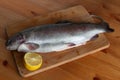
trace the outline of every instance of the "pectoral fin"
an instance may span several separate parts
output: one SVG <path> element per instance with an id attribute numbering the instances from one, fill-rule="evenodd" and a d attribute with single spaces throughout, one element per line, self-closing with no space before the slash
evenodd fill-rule
<path id="1" fill-rule="evenodd" d="M 19 52 L 28 52 L 34 50 L 35 50 L 40 47 L 39 46 L 39 45 L 35 43 L 24 43 L 20 45 L 18 49 Z"/>

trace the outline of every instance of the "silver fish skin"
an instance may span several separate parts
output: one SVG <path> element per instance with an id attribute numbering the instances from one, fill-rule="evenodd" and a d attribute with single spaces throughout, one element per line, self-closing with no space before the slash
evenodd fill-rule
<path id="1" fill-rule="evenodd" d="M 75 47 L 82 45 L 86 44 L 85 43 L 93 38 L 94 38 L 95 35 L 106 32 L 113 32 L 114 30 L 109 27 L 108 23 L 104 22 L 98 23 L 76 23 L 66 22 L 68 23 L 63 23 L 53 24 L 43 25 L 30 28 L 29 28 L 18 33 L 13 36 L 6 42 L 6 46 L 8 50 L 16 50 L 20 52 L 36 52 L 45 53 L 57 51 L 60 51 Z"/>

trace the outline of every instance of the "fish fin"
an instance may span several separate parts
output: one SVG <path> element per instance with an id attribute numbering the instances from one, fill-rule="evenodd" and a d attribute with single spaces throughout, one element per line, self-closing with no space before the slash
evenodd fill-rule
<path id="1" fill-rule="evenodd" d="M 95 15 L 91 15 L 89 16 L 96 20 L 99 20 L 96 22 L 101 23 L 106 22 L 99 16 Z"/>
<path id="2" fill-rule="evenodd" d="M 18 47 L 18 51 L 21 52 L 28 52 L 36 49 L 40 46 L 38 44 L 34 43 L 23 43 Z"/>
<path id="3" fill-rule="evenodd" d="M 99 35 L 97 34 L 94 36 L 89 40 L 93 40 L 99 37 Z"/>
<path id="4" fill-rule="evenodd" d="M 27 46 L 23 43 L 18 47 L 17 51 L 20 52 L 29 52 L 29 50 Z"/>
<path id="5" fill-rule="evenodd" d="M 73 22 L 66 20 L 62 20 L 64 21 L 57 21 L 56 24 L 67 23 L 73 23 Z"/>
<path id="6" fill-rule="evenodd" d="M 103 27 L 104 28 L 106 32 L 114 32 L 114 29 L 110 28 L 109 24 L 107 22 L 103 22 L 105 23 L 102 23 Z"/>
<path id="7" fill-rule="evenodd" d="M 69 47 L 77 45 L 74 43 L 65 43 L 63 44 L 67 44 Z"/>
<path id="8" fill-rule="evenodd" d="M 70 42 L 68 46 L 75 46 L 77 44 L 71 43 Z"/>
<path id="9" fill-rule="evenodd" d="M 38 44 L 34 43 L 24 43 L 29 50 L 34 50 L 38 48 L 40 46 Z"/>

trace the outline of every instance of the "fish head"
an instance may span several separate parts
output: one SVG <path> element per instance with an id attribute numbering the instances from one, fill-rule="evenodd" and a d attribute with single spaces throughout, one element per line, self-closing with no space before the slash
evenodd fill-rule
<path id="1" fill-rule="evenodd" d="M 21 34 L 19 33 L 13 36 L 9 39 L 7 40 L 6 45 L 7 49 L 10 50 L 16 50 L 25 40 L 24 36 Z"/>

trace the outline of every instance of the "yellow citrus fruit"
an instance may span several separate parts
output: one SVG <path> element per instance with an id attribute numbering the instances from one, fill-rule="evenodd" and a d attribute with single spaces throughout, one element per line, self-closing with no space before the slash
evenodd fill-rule
<path id="1" fill-rule="evenodd" d="M 25 54 L 24 57 L 24 64 L 27 70 L 28 69 L 29 71 L 33 71 L 36 70 L 40 68 L 42 64 L 42 56 L 41 58 L 40 54 L 35 53 L 31 53 L 29 52 Z"/>

